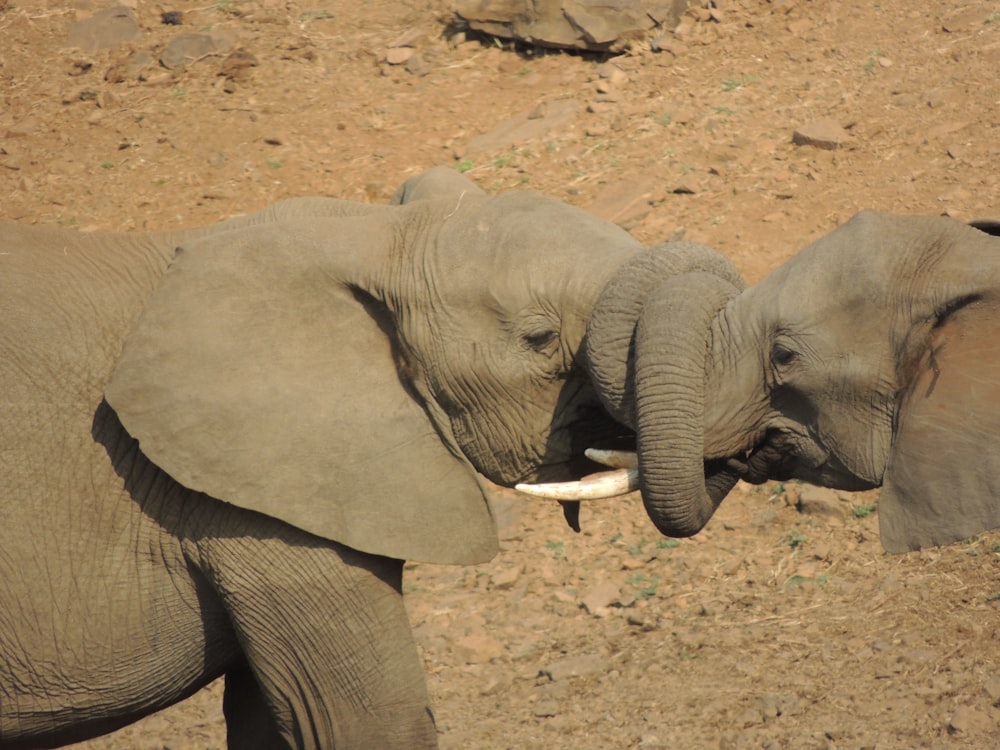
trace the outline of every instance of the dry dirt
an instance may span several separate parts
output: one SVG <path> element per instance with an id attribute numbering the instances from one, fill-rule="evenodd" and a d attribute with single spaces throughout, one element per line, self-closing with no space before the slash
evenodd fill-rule
<path id="1" fill-rule="evenodd" d="M 142 33 L 127 46 L 99 52 L 67 48 L 72 26 L 111 1 L 0 0 L 0 218 L 89 229 L 165 228 L 209 223 L 283 198 L 311 193 L 384 203 L 402 180 L 435 164 L 453 165 L 490 190 L 531 188 L 608 215 L 648 244 L 681 236 L 715 245 L 730 256 L 752 282 L 862 208 L 1000 219 L 1000 6 L 993 0 L 727 0 L 662 34 L 655 53 L 647 41 L 609 59 L 450 37 L 448 0 L 179 0 L 175 3 L 131 0 Z M 885 555 L 878 542 L 876 496 L 816 496 L 800 484 L 739 488 L 700 536 L 677 543 L 658 538 L 636 500 L 585 507 L 582 535 L 568 530 L 556 506 L 517 499 L 508 509 L 502 551 L 491 564 L 470 568 L 410 565 L 405 582 L 411 616 L 424 658 L 444 748 L 718 748 L 1000 748 L 1000 533 L 902 557 Z M 177 707 L 81 748 L 216 748 L 224 746 L 218 683 Z M 169 71 L 155 59 L 182 32 L 213 35 L 194 59 Z M 824 119 L 838 149 L 793 144 L 793 133 Z M 180 11 L 182 25 L 163 24 L 162 11 Z M 151 54 L 144 69 L 132 52 Z"/>

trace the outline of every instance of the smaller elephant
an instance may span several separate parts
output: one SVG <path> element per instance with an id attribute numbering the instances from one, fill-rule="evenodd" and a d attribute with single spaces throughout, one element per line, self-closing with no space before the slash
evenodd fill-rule
<path id="1" fill-rule="evenodd" d="M 498 546 L 488 487 L 579 478 L 595 468 L 584 449 L 634 443 L 633 431 L 603 406 L 593 387 L 582 341 L 596 301 L 625 268 L 639 265 L 667 276 L 693 269 L 714 269 L 736 296 L 743 282 L 721 255 L 681 243 L 648 252 L 624 230 L 589 213 L 537 194 L 516 191 L 490 196 L 453 170 L 438 168 L 405 182 L 387 207 L 322 198 L 293 199 L 211 227 L 168 233 L 84 233 L 0 224 L 0 748 L 53 747 L 105 733 L 176 702 L 223 674 L 229 748 L 434 748 L 438 742 L 420 664 L 401 598 L 403 560 L 464 564 L 489 560 Z"/>
<path id="2" fill-rule="evenodd" d="M 664 533 L 677 536 L 693 535 L 708 521 L 725 493 L 711 492 L 702 478 L 705 467 L 724 457 L 735 465 L 743 452 L 742 478 L 752 482 L 793 478 L 851 492 L 881 487 L 879 510 L 881 539 L 887 551 L 899 552 L 952 542 L 1000 526 L 1000 293 L 1000 221 L 978 221 L 970 226 L 948 218 L 895 216 L 865 211 L 803 250 L 756 285 L 737 296 L 712 294 L 710 283 L 698 315 L 659 315 L 643 311 L 654 324 L 636 331 L 637 350 L 649 336 L 669 353 L 658 373 L 649 367 L 635 379 L 652 378 L 657 397 L 674 402 L 679 417 L 664 424 L 659 436 L 677 448 L 677 464 L 671 476 L 674 503 L 653 520 Z M 702 350 L 689 345 L 692 337 L 708 344 Z M 686 303 L 682 297 L 671 302 L 675 311 Z M 706 376 L 679 377 L 684 371 Z"/>

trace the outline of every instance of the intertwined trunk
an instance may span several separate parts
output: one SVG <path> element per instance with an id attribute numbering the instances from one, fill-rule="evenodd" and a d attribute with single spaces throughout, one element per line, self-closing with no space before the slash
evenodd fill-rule
<path id="1" fill-rule="evenodd" d="M 707 247 L 691 243 L 667 243 L 637 257 L 622 267 L 606 288 L 596 306 L 587 335 L 587 353 L 592 376 L 605 406 L 614 417 L 637 431 L 641 492 L 650 518 L 661 532 L 670 536 L 691 536 L 700 530 L 741 475 L 738 464 L 724 460 L 704 462 L 704 432 L 706 357 L 710 344 L 712 322 L 719 310 L 745 287 L 740 275 L 725 257 Z"/>

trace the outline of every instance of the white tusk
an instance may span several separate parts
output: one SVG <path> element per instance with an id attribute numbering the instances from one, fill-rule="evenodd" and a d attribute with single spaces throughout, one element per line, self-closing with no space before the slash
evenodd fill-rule
<path id="1" fill-rule="evenodd" d="M 639 488 L 639 472 L 637 466 L 592 474 L 578 481 L 542 484 L 519 484 L 514 488 L 527 494 L 558 500 L 595 500 L 621 496 Z"/>
<path id="2" fill-rule="evenodd" d="M 591 460 L 606 466 L 618 469 L 624 468 L 627 469 L 638 466 L 637 454 L 633 451 L 600 449 L 590 448 L 585 451 L 585 455 Z"/>

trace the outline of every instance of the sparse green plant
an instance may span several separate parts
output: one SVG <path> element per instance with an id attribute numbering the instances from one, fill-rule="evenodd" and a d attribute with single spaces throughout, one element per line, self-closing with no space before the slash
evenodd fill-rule
<path id="1" fill-rule="evenodd" d="M 744 75 L 736 78 L 724 79 L 721 83 L 722 89 L 725 91 L 733 91 L 747 86 L 759 80 L 756 76 Z"/>
<path id="2" fill-rule="evenodd" d="M 791 531 L 788 536 L 787 539 L 790 546 L 795 549 L 805 544 L 808 540 L 806 536 L 800 532 L 796 531 Z"/>
<path id="3" fill-rule="evenodd" d="M 876 511 L 878 505 L 874 504 L 863 504 L 854 507 L 852 511 L 854 517 L 858 519 L 866 518 Z"/>
<path id="4" fill-rule="evenodd" d="M 280 169 L 283 165 L 283 160 L 276 158 L 269 158 L 266 162 L 267 166 L 272 169 Z"/>
<path id="5" fill-rule="evenodd" d="M 184 89 L 175 89 L 171 94 L 172 97 L 177 98 L 182 98 L 188 96 L 188 91 Z"/>
<path id="6" fill-rule="evenodd" d="M 473 168 L 473 161 L 470 159 L 462 159 L 456 166 L 457 171 L 461 173 L 467 172 Z"/>
<path id="7" fill-rule="evenodd" d="M 630 555 L 635 556 L 641 555 L 646 542 L 641 541 L 633 544 L 628 545 L 627 550 Z"/>
<path id="8" fill-rule="evenodd" d="M 736 110 L 726 106 L 717 106 L 713 107 L 713 111 L 718 114 L 726 116 L 730 116 L 736 114 Z"/>
<path id="9" fill-rule="evenodd" d="M 672 121 L 672 113 L 668 112 L 664 112 L 658 117 L 659 124 L 665 127 L 670 125 Z"/>
<path id="10" fill-rule="evenodd" d="M 546 542 L 546 549 L 552 552 L 554 559 L 565 559 L 566 555 L 563 541 L 554 541 L 550 540 Z"/>
<path id="11" fill-rule="evenodd" d="M 680 541 L 676 539 L 670 538 L 666 538 L 657 541 L 655 547 L 658 549 L 672 549 L 680 546 Z"/>
<path id="12" fill-rule="evenodd" d="M 622 532 L 616 532 L 613 536 L 609 538 L 607 543 L 610 545 L 615 543 L 621 540 L 624 536 Z"/>
<path id="13" fill-rule="evenodd" d="M 986 601 L 1000 601 L 1000 593 L 996 593 L 996 594 L 991 595 L 986 598 Z"/>
<path id="14" fill-rule="evenodd" d="M 79 94 L 79 99 L 82 101 L 91 101 L 96 100 L 98 96 L 98 92 L 94 89 L 90 88 L 86 88 L 81 90 Z"/>
<path id="15" fill-rule="evenodd" d="M 313 21 L 330 19 L 334 18 L 334 14 L 326 10 L 316 9 L 304 11 L 300 15 L 300 22 L 307 23 Z"/>
<path id="16" fill-rule="evenodd" d="M 115 165 L 112 161 L 108 160 L 103 160 L 100 164 L 101 168 L 106 169 L 113 169 Z"/>
<path id="17" fill-rule="evenodd" d="M 637 572 L 627 577 L 625 583 L 636 589 L 636 598 L 641 599 L 648 598 L 656 595 L 656 590 L 660 579 L 656 576 L 650 577 L 641 572 Z"/>
<path id="18" fill-rule="evenodd" d="M 995 543 L 991 549 L 992 553 L 1000 554 L 1000 543 Z"/>
<path id="19" fill-rule="evenodd" d="M 881 55 L 880 49 L 876 48 L 871 51 L 870 57 L 864 66 L 864 71 L 867 73 L 873 73 L 878 63 L 878 59 Z"/>

